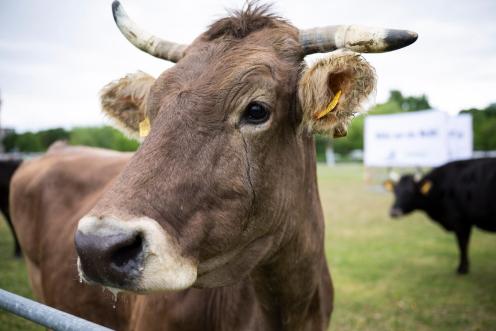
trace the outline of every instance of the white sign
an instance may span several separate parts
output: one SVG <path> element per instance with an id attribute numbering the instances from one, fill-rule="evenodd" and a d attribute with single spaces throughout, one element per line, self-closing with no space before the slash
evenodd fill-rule
<path id="1" fill-rule="evenodd" d="M 472 151 L 472 124 L 470 115 L 466 115 L 453 117 L 442 111 L 421 111 L 408 113 L 387 115 L 372 115 L 365 118 L 365 150 L 364 161 L 367 166 L 384 166 L 393 167 L 416 166 L 437 166 L 452 160 L 471 157 Z"/>
<path id="2" fill-rule="evenodd" d="M 448 156 L 450 161 L 454 160 L 467 159 L 472 157 L 473 136 L 472 125 L 472 116 L 469 114 L 461 114 L 457 116 L 448 116 L 448 141 L 447 139 L 448 146 Z"/>

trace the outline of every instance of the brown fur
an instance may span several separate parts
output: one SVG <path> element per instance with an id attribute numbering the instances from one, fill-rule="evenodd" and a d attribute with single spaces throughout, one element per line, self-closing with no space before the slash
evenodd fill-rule
<path id="1" fill-rule="evenodd" d="M 339 121 L 347 121 L 363 97 L 358 92 L 368 93 L 371 86 L 352 87 L 363 83 L 363 63 L 356 55 L 328 61 L 305 73 L 304 91 L 300 91 L 300 99 L 305 101 L 302 108 L 297 99 L 303 54 L 296 28 L 265 13 L 265 9 L 251 8 L 252 14 L 241 13 L 213 25 L 207 34 L 201 36 L 187 49 L 185 57 L 155 80 L 149 91 L 150 76 L 132 75 L 109 85 L 101 92 L 104 110 L 130 130 L 135 130 L 145 110 L 152 123 L 151 131 L 134 156 L 109 155 L 94 149 L 57 148 L 38 160 L 30 161 L 19 170 L 13 182 L 12 206 L 14 222 L 30 264 L 30 277 L 39 299 L 58 308 L 120 330 L 327 330 L 332 309 L 333 291 L 324 251 L 324 222 L 316 181 L 316 160 L 312 133 L 298 129 L 309 125 L 309 119 L 319 106 L 326 103 L 336 83 L 347 94 L 338 109 Z M 79 220 L 83 215 L 91 215 L 101 221 L 109 215 L 126 223 L 140 216 L 153 219 L 176 241 L 182 255 L 198 264 L 198 277 L 193 287 L 179 292 L 141 296 L 126 293 L 113 311 L 111 300 L 103 295 L 97 287 L 79 283 L 76 276 L 75 253 L 72 241 Z M 255 126 L 242 121 L 246 109 L 252 101 L 263 102 L 271 112 L 267 123 Z M 331 78 L 332 67 L 341 70 L 335 83 L 311 74 L 321 69 Z M 223 263 L 209 269 L 204 267 L 204 263 L 227 255 Z M 315 100 L 306 93 L 325 100 Z M 125 290 L 134 291 L 132 283 Z M 312 124 L 317 129 L 325 127 Z"/>
<path id="2" fill-rule="evenodd" d="M 243 10 L 236 10 L 232 11 L 230 16 L 220 19 L 211 25 L 204 35 L 210 41 L 222 37 L 232 37 L 236 39 L 241 39 L 253 32 L 265 28 L 274 28 L 278 23 L 286 24 L 286 21 L 278 17 L 270 12 L 270 5 L 259 5 L 255 2 L 248 2 Z"/>
<path id="3" fill-rule="evenodd" d="M 16 173 L 11 183 L 11 204 L 14 223 L 28 267 L 30 282 L 37 299 L 49 305 L 104 325 L 111 325 L 120 330 L 126 326 L 116 321 L 126 321 L 123 317 L 131 313 L 124 298 L 117 311 L 113 310 L 111 296 L 100 289 L 79 283 L 75 266 L 76 256 L 73 243 L 73 233 L 78 220 L 92 207 L 107 185 L 122 169 L 132 154 L 128 153 L 120 153 L 85 147 L 70 147 L 59 142 L 45 155 L 40 158 L 25 161 Z"/>

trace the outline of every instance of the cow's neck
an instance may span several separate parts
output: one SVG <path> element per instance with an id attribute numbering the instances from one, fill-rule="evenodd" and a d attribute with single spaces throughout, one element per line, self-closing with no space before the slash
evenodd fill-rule
<path id="1" fill-rule="evenodd" d="M 442 210 L 440 207 L 442 204 L 436 199 L 432 197 L 427 198 L 423 196 L 419 195 L 418 199 L 417 197 L 417 202 L 416 209 L 423 211 L 429 215 L 432 218 L 436 220 L 437 219 L 442 216 Z"/>
<path id="2" fill-rule="evenodd" d="M 307 259 L 302 256 L 297 258 L 287 255 L 274 263 L 258 270 L 254 276 L 256 291 L 261 309 L 272 329 L 277 330 L 326 330 L 331 305 L 330 279 L 324 275 L 323 271 L 326 266 L 323 258 L 312 265 L 308 263 L 298 263 L 297 259 Z M 288 246 L 288 253 L 292 250 Z M 292 265 L 288 269 L 288 263 Z"/>
<path id="3" fill-rule="evenodd" d="M 324 223 L 316 181 L 316 161 L 313 137 L 308 137 L 304 143 L 306 151 L 305 166 L 305 188 L 301 190 L 306 194 L 302 197 L 300 206 L 295 206 L 295 210 L 300 211 L 292 221 L 299 225 L 297 230 L 282 244 L 280 249 L 268 263 L 256 270 L 253 274 L 256 290 L 263 312 L 274 328 L 280 330 L 326 330 L 332 304 L 332 287 L 324 252 Z"/>

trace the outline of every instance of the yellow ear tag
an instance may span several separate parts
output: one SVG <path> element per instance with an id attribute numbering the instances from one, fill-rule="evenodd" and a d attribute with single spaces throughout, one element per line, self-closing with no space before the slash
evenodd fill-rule
<path id="1" fill-rule="evenodd" d="M 392 181 L 390 180 L 386 180 L 383 184 L 384 187 L 387 191 L 392 192 L 394 189 L 394 185 Z"/>
<path id="2" fill-rule="evenodd" d="M 334 96 L 330 103 L 329 104 L 326 108 L 315 115 L 316 120 L 317 119 L 320 119 L 325 116 L 333 110 L 337 105 L 341 96 L 342 92 L 340 89 Z"/>
<path id="3" fill-rule="evenodd" d="M 429 181 L 427 181 L 421 186 L 420 190 L 423 195 L 427 195 L 431 189 L 432 187 L 432 182 L 428 180 Z"/>
<path id="4" fill-rule="evenodd" d="M 150 130 L 150 122 L 149 117 L 145 117 L 145 119 L 139 123 L 139 136 L 143 138 L 144 137 L 145 137 L 149 134 Z"/>

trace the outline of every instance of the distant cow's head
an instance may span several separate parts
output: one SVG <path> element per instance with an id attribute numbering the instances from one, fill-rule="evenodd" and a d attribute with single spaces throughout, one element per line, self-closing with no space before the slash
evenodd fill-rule
<path id="1" fill-rule="evenodd" d="M 389 179 L 384 183 L 384 187 L 389 191 L 393 192 L 395 199 L 393 205 L 390 210 L 390 217 L 397 218 L 411 212 L 420 207 L 429 193 L 432 187 L 432 183 L 428 178 L 420 179 L 420 175 L 414 175 L 408 174 L 400 177 L 399 180 Z"/>
<path id="2" fill-rule="evenodd" d="M 76 237 L 79 269 L 85 279 L 113 287 L 135 291 L 173 290 L 196 286 L 218 286 L 230 284 L 241 279 L 257 266 L 270 260 L 281 246 L 303 234 L 307 241 L 303 246 L 316 251 L 322 247 L 322 225 L 313 221 L 321 213 L 315 182 L 315 158 L 312 133 L 317 132 L 337 137 L 345 135 L 347 124 L 375 87 L 374 69 L 357 52 L 383 52 L 403 47 L 415 41 L 416 34 L 406 31 L 362 28 L 355 26 L 338 26 L 301 31 L 287 22 L 268 13 L 266 7 L 247 6 L 245 10 L 216 22 L 189 46 L 178 45 L 153 37 L 138 29 L 128 18 L 118 2 L 113 2 L 114 17 L 119 28 L 134 45 L 151 54 L 178 63 L 155 78 L 143 73 L 131 74 L 106 86 L 102 92 L 102 108 L 128 131 L 145 136 L 141 146 L 119 177 L 89 214 L 80 221 Z M 306 67 L 303 60 L 306 54 L 341 50 L 331 53 L 310 67 Z"/>

